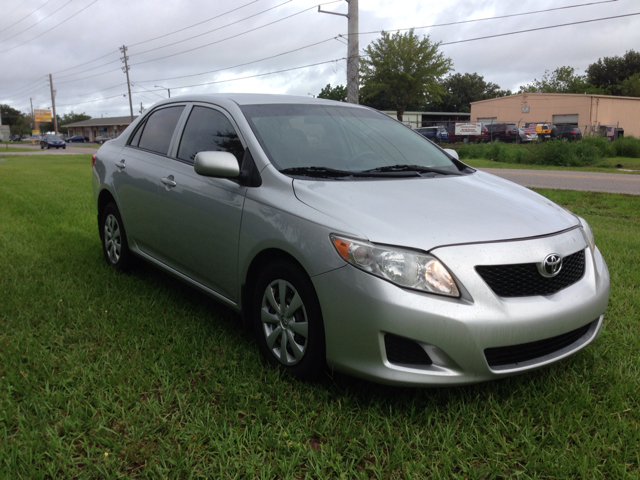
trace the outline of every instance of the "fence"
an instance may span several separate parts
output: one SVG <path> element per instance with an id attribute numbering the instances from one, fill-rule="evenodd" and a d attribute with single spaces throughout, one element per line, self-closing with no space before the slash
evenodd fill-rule
<path id="1" fill-rule="evenodd" d="M 509 120 L 496 121 L 495 119 L 491 122 L 487 122 L 482 120 L 478 121 L 470 121 L 469 123 L 481 123 L 485 126 L 493 124 L 514 124 L 519 128 L 525 129 L 527 125 L 547 125 L 551 128 L 562 125 L 570 125 L 578 127 L 583 136 L 601 136 L 613 140 L 618 138 L 624 136 L 624 129 L 619 127 L 619 122 L 615 125 L 602 125 L 599 123 L 591 125 L 587 124 L 553 124 L 550 122 L 541 121 L 537 122 L 525 122 L 521 120 L 515 121 L 507 121 Z M 463 121 L 428 120 L 426 121 L 405 121 L 404 123 L 409 125 L 413 128 L 436 126 L 442 126 L 449 132 L 454 131 L 456 123 L 468 123 Z M 534 132 L 536 127 L 531 127 Z"/>

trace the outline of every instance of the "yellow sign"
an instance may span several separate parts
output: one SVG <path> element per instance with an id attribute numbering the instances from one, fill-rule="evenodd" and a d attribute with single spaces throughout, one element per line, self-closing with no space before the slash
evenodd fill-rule
<path id="1" fill-rule="evenodd" d="M 43 109 L 35 109 L 34 112 L 35 122 L 50 122 L 52 121 L 52 117 L 51 110 Z"/>

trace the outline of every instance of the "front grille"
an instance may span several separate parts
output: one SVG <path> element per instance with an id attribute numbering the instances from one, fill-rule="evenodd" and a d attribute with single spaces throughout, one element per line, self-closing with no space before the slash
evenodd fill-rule
<path id="1" fill-rule="evenodd" d="M 402 337 L 387 333 L 384 338 L 385 342 L 385 347 L 388 361 L 393 364 L 411 366 L 428 366 L 432 364 L 432 360 L 424 349 L 416 342 Z"/>
<path id="2" fill-rule="evenodd" d="M 551 295 L 577 282 L 583 277 L 585 268 L 585 254 L 582 250 L 563 258 L 563 263 L 559 274 L 551 278 L 543 277 L 539 272 L 535 263 L 487 266 L 476 266 L 476 271 L 497 295 L 503 297 L 518 297 L 544 295 Z"/>
<path id="3" fill-rule="evenodd" d="M 549 355 L 562 349 L 572 344 L 577 341 L 587 333 L 593 322 L 570 332 L 554 337 L 529 343 L 502 347 L 489 348 L 484 351 L 486 359 L 490 367 L 498 367 L 506 365 L 515 365 L 519 363 Z"/>

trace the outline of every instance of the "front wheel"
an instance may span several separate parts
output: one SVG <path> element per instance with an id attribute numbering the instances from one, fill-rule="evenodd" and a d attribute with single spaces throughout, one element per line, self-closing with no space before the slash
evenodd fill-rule
<path id="1" fill-rule="evenodd" d="M 132 261 L 131 254 L 129 249 L 125 231 L 119 211 L 114 203 L 110 203 L 105 208 L 100 218 L 100 228 L 104 257 L 108 264 L 117 270 L 124 271 L 130 268 Z"/>
<path id="2" fill-rule="evenodd" d="M 324 371 L 326 354 L 323 321 L 318 299 L 310 279 L 301 268 L 292 262 L 284 260 L 278 260 L 265 268 L 257 280 L 252 306 L 252 314 L 257 341 L 262 352 L 268 362 L 299 379 L 309 379 L 316 378 Z"/>

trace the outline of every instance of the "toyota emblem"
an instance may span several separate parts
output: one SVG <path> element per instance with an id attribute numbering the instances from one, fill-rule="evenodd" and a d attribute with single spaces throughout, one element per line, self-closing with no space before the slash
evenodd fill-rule
<path id="1" fill-rule="evenodd" d="M 562 257 L 558 254 L 553 253 L 546 256 L 542 263 L 538 264 L 538 269 L 541 275 L 548 278 L 555 277 L 561 270 L 563 261 Z"/>

